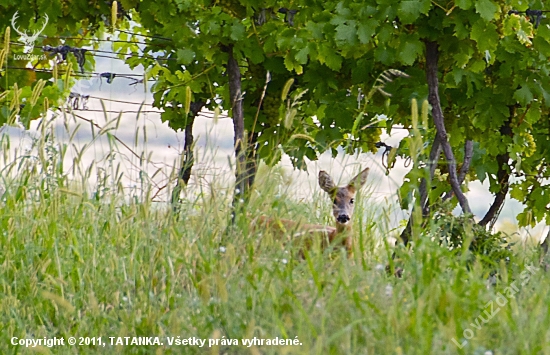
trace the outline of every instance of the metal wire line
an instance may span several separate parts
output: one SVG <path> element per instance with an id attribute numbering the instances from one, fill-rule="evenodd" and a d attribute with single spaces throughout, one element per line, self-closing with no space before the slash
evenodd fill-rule
<path id="1" fill-rule="evenodd" d="M 74 40 L 91 41 L 96 42 L 100 42 L 121 43 L 140 44 L 147 45 L 152 45 L 152 43 L 140 42 L 131 41 L 123 40 L 103 39 L 95 38 L 89 38 L 70 36 L 53 36 L 39 35 L 39 37 L 49 39 L 60 39 L 67 40 L 65 39 Z"/>
<path id="2" fill-rule="evenodd" d="M 79 77 L 99 76 L 102 74 L 111 74 L 117 77 L 134 77 L 143 78 L 143 75 L 139 74 L 129 73 L 117 73 L 105 72 L 101 73 L 97 72 L 92 72 L 85 74 L 75 72 L 70 76 Z M 53 70 L 49 69 L 41 69 L 21 67 L 6 66 L 7 69 L 22 70 L 26 70 L 35 72 L 48 73 L 53 73 Z M 64 71 L 58 71 L 59 75 L 64 75 L 68 72 Z M 157 81 L 154 79 L 148 79 L 148 81 Z"/>
<path id="3" fill-rule="evenodd" d="M 107 51 L 91 49 L 82 48 L 86 50 L 86 53 L 92 53 L 92 56 L 105 58 L 122 60 L 123 59 L 118 57 L 112 56 L 108 56 L 100 54 L 94 54 L 96 53 L 100 53 L 118 55 L 129 57 L 134 57 L 138 58 L 155 60 L 162 61 L 171 61 L 169 60 L 177 61 L 177 58 L 165 58 L 155 57 L 148 55 L 143 55 L 132 53 L 125 54 L 119 52 Z M 17 42 L 13 42 L 9 41 L 10 45 L 19 46 L 25 47 L 25 44 Z M 70 48 L 76 48 L 75 46 Z"/>

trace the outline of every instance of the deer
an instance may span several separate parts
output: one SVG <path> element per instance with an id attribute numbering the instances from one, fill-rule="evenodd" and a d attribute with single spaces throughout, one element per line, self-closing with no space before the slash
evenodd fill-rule
<path id="1" fill-rule="evenodd" d="M 49 19 L 47 14 L 44 15 L 45 22 L 40 30 L 34 31 L 32 35 L 29 35 L 25 30 L 24 32 L 19 30 L 15 23 L 18 17 L 18 11 L 16 11 L 11 20 L 12 27 L 21 37 L 21 38 L 24 43 L 24 53 L 31 53 L 34 48 L 34 43 L 40 34 L 45 28 L 47 24 Z"/>
<path id="2" fill-rule="evenodd" d="M 341 242 L 343 247 L 346 249 L 348 258 L 352 256 L 353 246 L 352 218 L 354 209 L 355 197 L 356 193 L 365 185 L 370 168 L 366 168 L 348 182 L 348 184 L 342 187 L 338 187 L 330 175 L 326 171 L 320 170 L 318 178 L 319 186 L 327 193 L 333 202 L 332 213 L 336 221 L 336 227 L 322 225 L 308 224 L 301 224 L 295 221 L 284 219 L 276 219 L 264 216 L 260 216 L 255 220 L 256 228 L 259 227 L 270 229 L 285 234 L 293 231 L 292 238 L 304 238 L 303 243 L 305 248 L 309 248 L 313 243 L 314 238 L 321 238 L 321 245 L 324 249 L 337 241 Z"/>

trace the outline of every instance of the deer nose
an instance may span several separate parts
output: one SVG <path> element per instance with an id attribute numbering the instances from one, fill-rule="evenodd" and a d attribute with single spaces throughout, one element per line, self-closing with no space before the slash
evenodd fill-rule
<path id="1" fill-rule="evenodd" d="M 337 218 L 337 222 L 342 223 L 342 224 L 346 223 L 350 221 L 350 217 L 346 214 L 339 214 Z"/>

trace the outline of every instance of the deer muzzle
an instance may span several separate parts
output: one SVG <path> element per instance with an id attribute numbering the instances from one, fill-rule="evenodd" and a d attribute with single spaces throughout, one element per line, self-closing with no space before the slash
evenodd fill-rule
<path id="1" fill-rule="evenodd" d="M 350 216 L 346 214 L 339 214 L 336 219 L 338 223 L 345 224 L 349 222 L 350 220 Z"/>

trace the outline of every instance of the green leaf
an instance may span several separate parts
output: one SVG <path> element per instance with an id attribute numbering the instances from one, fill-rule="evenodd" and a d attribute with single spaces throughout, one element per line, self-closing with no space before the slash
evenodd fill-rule
<path id="1" fill-rule="evenodd" d="M 334 16 L 330 21 L 330 23 L 336 26 L 346 23 L 347 19 L 347 17 L 338 15 L 336 16 Z"/>
<path id="2" fill-rule="evenodd" d="M 453 57 L 453 58 L 456 62 L 456 66 L 461 69 L 465 68 L 467 64 L 468 64 L 473 55 L 475 51 L 473 47 L 469 45 L 468 46 L 464 46 L 464 48 L 460 48 L 460 49 Z"/>
<path id="3" fill-rule="evenodd" d="M 525 198 L 528 194 L 528 191 L 523 189 L 522 190 L 522 185 L 518 184 L 513 184 L 511 189 L 510 190 L 510 197 L 519 201 L 523 202 Z"/>
<path id="4" fill-rule="evenodd" d="M 392 65 L 396 60 L 396 56 L 395 49 L 387 47 L 381 46 L 376 48 L 374 52 L 375 58 L 378 61 L 385 65 Z"/>
<path id="5" fill-rule="evenodd" d="M 454 23 L 454 27 L 455 37 L 460 40 L 467 39 L 470 35 L 470 25 L 459 20 L 455 22 Z"/>
<path id="6" fill-rule="evenodd" d="M 499 42 L 499 35 L 497 31 L 497 26 L 493 24 L 480 19 L 481 20 L 476 21 L 472 27 L 470 35 L 470 38 L 476 42 L 479 51 L 482 52 L 488 51 L 491 52 L 495 51 Z M 494 62 L 494 57 L 492 61 Z"/>
<path id="7" fill-rule="evenodd" d="M 485 60 L 479 59 L 471 62 L 469 68 L 471 72 L 475 73 L 479 73 L 483 72 L 486 68 L 487 66 L 487 62 L 486 64 Z"/>
<path id="8" fill-rule="evenodd" d="M 178 61 L 185 65 L 190 64 L 193 60 L 195 56 L 195 52 L 192 50 L 185 48 L 187 49 L 181 49 L 177 50 L 177 57 Z"/>
<path id="9" fill-rule="evenodd" d="M 480 15 L 484 20 L 489 21 L 493 20 L 498 9 L 498 6 L 493 3 L 492 1 L 488 0 L 477 0 L 475 3 L 476 12 L 480 14 Z"/>
<path id="10" fill-rule="evenodd" d="M 544 104 L 546 108 L 550 107 L 550 94 L 544 86 L 539 83 L 538 90 L 544 99 Z"/>
<path id="11" fill-rule="evenodd" d="M 301 74 L 303 72 L 303 68 L 300 64 L 295 61 L 291 54 L 292 53 L 287 53 L 284 60 L 284 64 L 286 68 L 289 72 L 294 70 L 297 74 Z"/>
<path id="12" fill-rule="evenodd" d="M 541 110 L 540 103 L 538 102 L 534 102 L 529 109 L 525 114 L 525 122 L 530 123 L 528 124 L 533 125 L 537 123 L 541 118 Z"/>
<path id="13" fill-rule="evenodd" d="M 263 62 L 265 58 L 263 51 L 261 47 L 260 48 L 258 43 L 253 42 L 249 45 L 245 46 L 242 49 L 244 56 L 251 60 L 252 63 L 257 64 Z"/>
<path id="14" fill-rule="evenodd" d="M 504 36 L 509 36 L 513 35 L 516 31 L 515 29 L 520 27 L 520 16 L 515 14 L 511 14 L 511 15 L 505 17 L 504 21 L 503 32 Z"/>
<path id="15" fill-rule="evenodd" d="M 336 71 L 340 70 L 343 60 L 343 59 L 338 53 L 334 51 L 334 49 L 325 44 L 319 48 L 319 61 L 324 64 L 331 69 Z"/>
<path id="16" fill-rule="evenodd" d="M 403 24 L 410 24 L 417 20 L 421 14 L 425 14 L 430 10 L 431 4 L 429 0 L 416 1 L 402 1 L 399 6 L 398 11 L 398 16 L 400 20 Z"/>
<path id="17" fill-rule="evenodd" d="M 331 69 L 337 71 L 342 67 L 342 63 L 343 59 L 338 53 L 334 52 L 326 56 L 325 61 L 326 65 Z"/>
<path id="18" fill-rule="evenodd" d="M 286 49 L 292 47 L 293 44 L 295 39 L 295 33 L 296 32 L 289 28 L 282 31 L 276 36 L 270 36 L 275 38 L 279 49 Z"/>
<path id="19" fill-rule="evenodd" d="M 310 34 L 311 34 L 314 39 L 323 39 L 324 37 L 324 29 L 323 31 L 324 24 L 322 23 L 316 23 L 312 21 L 308 21 L 306 24 L 306 28 Z"/>
<path id="20" fill-rule="evenodd" d="M 522 16 L 519 20 L 519 26 L 516 31 L 516 35 L 521 44 L 525 45 L 529 45 L 531 44 L 531 40 L 534 36 L 534 29 L 533 24 L 529 21 L 528 21 L 523 17 Z M 539 33 L 544 33 L 544 29 L 541 31 L 536 31 Z M 546 26 L 542 26 L 541 29 L 545 27 Z"/>
<path id="21" fill-rule="evenodd" d="M 367 44 L 375 33 L 377 27 L 379 22 L 376 20 L 371 18 L 361 22 L 358 24 L 357 33 L 360 43 L 365 44 Z"/>
<path id="22" fill-rule="evenodd" d="M 263 46 L 264 51 L 267 53 L 275 52 L 277 48 L 277 42 L 275 37 L 273 36 L 271 36 L 266 39 Z"/>
<path id="23" fill-rule="evenodd" d="M 509 114 L 508 108 L 504 105 L 495 100 L 494 102 L 489 101 L 488 105 L 482 105 L 475 107 L 481 111 L 475 116 L 472 122 L 473 126 L 482 130 L 486 131 L 489 127 L 494 126 L 500 127 L 504 123 L 507 118 Z M 487 95 L 486 91 L 485 93 L 478 93 L 477 95 L 479 96 L 484 94 Z"/>
<path id="24" fill-rule="evenodd" d="M 470 9 L 472 5 L 472 1 L 470 0 L 456 0 L 455 3 L 455 5 L 461 9 L 466 10 Z"/>
<path id="25" fill-rule="evenodd" d="M 206 27 L 208 28 L 207 33 L 211 34 L 212 35 L 219 35 L 221 31 L 221 27 L 219 23 L 216 19 L 213 19 L 208 22 Z"/>
<path id="26" fill-rule="evenodd" d="M 243 24 L 238 22 L 235 22 L 231 27 L 231 31 L 230 38 L 235 41 L 237 41 L 244 40 L 245 36 L 245 28 Z"/>
<path id="27" fill-rule="evenodd" d="M 521 227 L 529 226 L 533 227 L 535 226 L 535 222 L 532 213 L 533 212 L 529 210 L 525 210 L 520 213 L 519 213 L 517 217 L 518 225 Z"/>
<path id="28" fill-rule="evenodd" d="M 402 38 L 402 44 L 399 49 L 399 53 L 398 55 L 400 60 L 406 65 L 412 65 L 415 61 L 419 55 L 423 54 L 423 46 L 419 39 L 412 36 L 407 36 L 406 38 Z"/>
<path id="29" fill-rule="evenodd" d="M 516 90 L 513 97 L 517 100 L 520 105 L 525 106 L 531 102 L 532 102 L 534 98 L 532 93 L 528 86 L 524 84 L 520 89 Z"/>
<path id="30" fill-rule="evenodd" d="M 296 53 L 295 58 L 300 64 L 306 64 L 308 60 L 308 56 L 309 52 L 310 51 L 309 46 L 305 46 L 302 48 Z"/>
<path id="31" fill-rule="evenodd" d="M 335 39 L 336 41 L 346 45 L 354 45 L 356 41 L 356 28 L 354 24 L 341 24 L 336 27 Z"/>
<path id="32" fill-rule="evenodd" d="M 550 57 L 550 42 L 537 34 L 537 36 L 533 39 L 533 43 L 535 50 L 536 50 L 546 57 Z"/>

